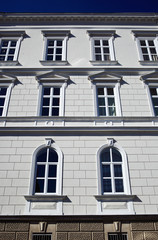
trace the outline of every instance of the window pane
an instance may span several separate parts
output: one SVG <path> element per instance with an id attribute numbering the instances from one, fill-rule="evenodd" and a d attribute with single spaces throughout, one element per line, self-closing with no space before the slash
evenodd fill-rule
<path id="1" fill-rule="evenodd" d="M 110 95 L 114 95 L 114 91 L 113 88 L 107 88 L 107 94 Z"/>
<path id="2" fill-rule="evenodd" d="M 99 106 L 105 106 L 105 98 L 98 98 L 98 102 Z"/>
<path id="3" fill-rule="evenodd" d="M 105 107 L 99 107 L 99 116 L 106 116 L 106 111 Z"/>
<path id="4" fill-rule="evenodd" d="M 122 177 L 122 165 L 114 165 L 114 176 L 117 177 Z"/>
<path id="5" fill-rule="evenodd" d="M 120 152 L 118 151 L 114 148 L 112 148 L 112 154 L 113 162 L 122 162 L 122 158 Z"/>
<path id="6" fill-rule="evenodd" d="M 9 42 L 10 41 L 2 41 L 2 47 L 7 47 Z"/>
<path id="7" fill-rule="evenodd" d="M 53 54 L 54 52 L 54 48 L 48 48 L 48 52 L 46 53 L 50 54 Z"/>
<path id="8" fill-rule="evenodd" d="M 62 46 L 62 41 L 60 40 L 57 41 L 57 46 Z"/>
<path id="9" fill-rule="evenodd" d="M 141 47 L 142 46 L 146 46 L 146 44 L 144 40 L 140 40 Z"/>
<path id="10" fill-rule="evenodd" d="M 0 106 L 4 106 L 5 98 L 0 98 Z"/>
<path id="11" fill-rule="evenodd" d="M 96 55 L 96 60 L 99 60 L 97 61 L 102 60 L 101 55 Z"/>
<path id="12" fill-rule="evenodd" d="M 109 179 L 103 179 L 103 192 L 112 192 L 111 180 Z"/>
<path id="13" fill-rule="evenodd" d="M 115 106 L 115 102 L 114 98 L 108 98 L 108 106 Z"/>
<path id="14" fill-rule="evenodd" d="M 54 46 L 54 40 L 49 40 L 48 42 L 48 46 Z"/>
<path id="15" fill-rule="evenodd" d="M 43 98 L 43 106 L 49 106 L 50 100 L 50 98 Z"/>
<path id="16" fill-rule="evenodd" d="M 150 40 L 148 42 L 149 46 L 154 46 L 154 41 Z"/>
<path id="17" fill-rule="evenodd" d="M 57 175 L 57 166 L 55 165 L 49 165 L 49 168 L 48 177 L 56 177 Z"/>
<path id="18" fill-rule="evenodd" d="M 104 150 L 101 152 L 101 162 L 110 162 L 110 149 L 109 148 Z"/>
<path id="19" fill-rule="evenodd" d="M 47 148 L 44 149 L 42 149 L 37 155 L 37 159 L 36 157 L 37 161 L 38 162 L 46 162 L 47 154 Z"/>
<path id="20" fill-rule="evenodd" d="M 54 179 L 49 179 L 48 181 L 48 185 L 47 192 L 50 193 L 55 193 L 56 191 L 56 180 Z"/>
<path id="21" fill-rule="evenodd" d="M 6 54 L 7 49 L 1 49 L 0 52 L 0 54 Z"/>
<path id="22" fill-rule="evenodd" d="M 108 46 L 109 45 L 108 40 L 103 40 L 103 46 Z"/>
<path id="23" fill-rule="evenodd" d="M 104 88 L 97 88 L 97 91 L 98 95 L 104 95 Z"/>
<path id="24" fill-rule="evenodd" d="M 56 60 L 58 61 L 62 60 L 62 56 L 60 55 L 56 55 Z"/>
<path id="25" fill-rule="evenodd" d="M 158 116 L 158 108 L 154 108 L 155 117 L 156 116 Z"/>
<path id="26" fill-rule="evenodd" d="M 11 61 L 13 60 L 14 56 L 8 56 L 8 60 Z"/>
<path id="27" fill-rule="evenodd" d="M 9 52 L 9 54 L 14 54 L 15 50 L 16 49 L 10 49 Z"/>
<path id="28" fill-rule="evenodd" d="M 103 52 L 105 53 L 109 53 L 109 48 L 103 48 Z"/>
<path id="29" fill-rule="evenodd" d="M 102 171 L 103 177 L 111 177 L 110 165 L 102 165 Z"/>
<path id="30" fill-rule="evenodd" d="M 157 95 L 157 93 L 156 88 L 150 88 L 150 91 L 151 95 Z"/>
<path id="31" fill-rule="evenodd" d="M 5 60 L 5 56 L 0 56 L 0 61 L 4 61 Z"/>
<path id="32" fill-rule="evenodd" d="M 101 48 L 95 48 L 95 53 L 101 53 Z"/>
<path id="33" fill-rule="evenodd" d="M 156 54 L 156 49 L 154 48 L 150 48 L 150 52 L 153 54 Z"/>
<path id="34" fill-rule="evenodd" d="M 11 41 L 11 47 L 15 47 L 17 42 L 18 41 Z"/>
<path id="35" fill-rule="evenodd" d="M 49 108 L 44 108 L 43 106 L 42 111 L 42 116 L 49 116 Z"/>
<path id="36" fill-rule="evenodd" d="M 123 179 L 115 179 L 115 191 L 118 192 L 124 192 L 123 181 Z"/>
<path id="37" fill-rule="evenodd" d="M 36 183 L 35 192 L 38 193 L 43 193 L 44 191 L 44 179 L 36 179 Z"/>
<path id="38" fill-rule="evenodd" d="M 158 98 L 152 98 L 152 101 L 154 106 L 158 106 Z"/>
<path id="39" fill-rule="evenodd" d="M 56 153 L 57 152 L 52 149 L 49 149 L 49 157 L 48 162 L 58 162 L 58 154 Z"/>
<path id="40" fill-rule="evenodd" d="M 144 60 L 148 60 L 146 61 L 150 60 L 148 55 L 143 55 Z"/>
<path id="41" fill-rule="evenodd" d="M 0 107 L 0 116 L 2 116 L 3 110 L 4 109 Z"/>
<path id="42" fill-rule="evenodd" d="M 95 46 L 100 46 L 100 40 L 95 40 L 94 42 Z"/>
<path id="43" fill-rule="evenodd" d="M 106 61 L 110 61 L 110 55 L 104 55 L 104 60 Z"/>
<path id="44" fill-rule="evenodd" d="M 56 50 L 56 54 L 62 54 L 62 48 L 57 48 Z"/>
<path id="45" fill-rule="evenodd" d="M 59 106 L 59 100 L 61 99 L 57 98 L 53 98 L 53 106 Z"/>
<path id="46" fill-rule="evenodd" d="M 115 107 L 111 107 L 107 108 L 109 109 L 109 116 L 116 116 L 116 114 Z"/>
<path id="47" fill-rule="evenodd" d="M 147 48 L 142 48 L 142 53 L 148 53 Z"/>
<path id="48" fill-rule="evenodd" d="M 53 56 L 49 55 L 47 57 L 48 62 L 49 60 L 53 60 Z"/>
<path id="49" fill-rule="evenodd" d="M 53 94 L 56 95 L 60 95 L 60 88 L 54 88 L 54 90 Z"/>
<path id="50" fill-rule="evenodd" d="M 59 108 L 52 108 L 52 116 L 59 116 Z"/>
<path id="51" fill-rule="evenodd" d="M 44 95 L 50 95 L 50 88 L 44 88 Z"/>
<path id="52" fill-rule="evenodd" d="M 37 165 L 37 173 L 36 177 L 44 177 L 45 175 L 45 165 Z"/>

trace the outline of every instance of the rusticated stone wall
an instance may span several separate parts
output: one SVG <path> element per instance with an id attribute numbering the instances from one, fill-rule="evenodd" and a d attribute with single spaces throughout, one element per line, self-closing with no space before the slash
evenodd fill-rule
<path id="1" fill-rule="evenodd" d="M 29 223 L 21 222 L 6 222 L 4 223 L 0 223 L 0 240 L 28 240 L 29 227 Z"/>
<path id="2" fill-rule="evenodd" d="M 132 237 L 133 240 L 158 240 L 158 222 L 144 222 L 140 223 L 136 222 L 135 223 L 131 223 Z"/>

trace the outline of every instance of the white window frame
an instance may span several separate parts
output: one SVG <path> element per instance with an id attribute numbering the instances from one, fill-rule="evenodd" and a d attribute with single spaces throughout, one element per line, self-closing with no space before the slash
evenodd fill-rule
<path id="1" fill-rule="evenodd" d="M 64 105 L 65 95 L 65 89 L 67 85 L 66 83 L 40 83 L 39 88 L 39 99 L 38 104 L 37 115 L 39 116 L 43 116 L 41 115 L 42 111 L 42 107 L 43 95 L 43 91 L 44 87 L 59 87 L 60 89 L 60 99 L 59 114 L 58 116 L 44 116 L 47 117 L 53 117 L 64 116 L 64 109 L 65 103 Z"/>
<path id="2" fill-rule="evenodd" d="M 92 56 L 91 54 L 92 61 L 97 61 L 95 62 L 99 61 L 103 62 L 110 61 L 115 61 L 114 47 L 113 40 L 114 42 L 114 37 L 112 36 L 110 37 L 92 37 L 91 40 L 91 50 Z M 101 56 L 102 60 L 96 60 L 95 51 L 95 43 L 94 45 L 95 40 L 101 40 L 101 44 L 102 42 L 103 40 L 107 40 L 109 44 L 109 52 L 110 60 L 104 60 L 103 46 L 101 45 Z"/>
<path id="3" fill-rule="evenodd" d="M 154 106 L 153 107 L 152 97 L 150 92 L 150 88 L 157 88 L 157 92 L 158 90 L 158 83 L 152 83 L 146 82 L 145 85 L 147 93 L 149 105 L 151 113 L 152 116 L 156 116 L 157 118 L 157 115 L 155 115 Z"/>
<path id="4" fill-rule="evenodd" d="M 119 87 L 120 89 L 120 84 L 119 82 L 115 83 L 110 82 L 102 83 L 100 82 L 96 83 L 94 82 L 93 86 L 94 96 L 94 104 L 95 112 L 95 116 L 104 117 L 112 117 L 121 116 L 122 114 L 121 103 L 120 98 L 120 94 Z M 116 115 L 114 116 L 107 116 L 109 115 L 103 116 L 99 116 L 99 109 L 98 104 L 97 89 L 98 87 L 105 88 L 105 87 L 108 88 L 113 88 L 114 90 L 115 105 L 116 111 Z"/>
<path id="5" fill-rule="evenodd" d="M 18 38 L 19 37 L 9 37 L 11 38 L 7 37 L 2 37 L 0 41 L 0 51 L 2 47 L 2 42 L 5 41 L 9 41 L 9 46 L 7 47 L 7 51 L 6 53 L 4 62 L 13 61 L 17 61 L 20 48 L 20 44 L 22 40 L 22 37 Z M 14 57 L 13 60 L 7 60 L 6 58 L 8 57 L 8 53 L 10 48 L 9 49 L 11 41 L 17 41 L 15 49 Z"/>
<path id="6" fill-rule="evenodd" d="M 154 43 L 155 48 L 157 55 L 158 58 L 158 38 L 156 37 L 151 37 L 145 36 L 147 37 L 143 36 L 145 37 L 137 37 L 136 40 L 139 57 L 139 60 L 143 62 L 149 61 L 152 62 L 157 62 L 157 59 L 156 61 L 152 60 L 151 54 L 148 46 L 146 47 L 145 45 L 145 48 L 147 48 L 149 59 L 150 60 L 144 60 L 142 51 L 141 49 L 140 40 L 143 40 L 147 42 L 147 40 L 152 40 Z"/>
<path id="7" fill-rule="evenodd" d="M 0 88 L 4 88 L 3 87 L 7 88 L 7 90 L 5 100 L 3 109 L 2 116 L 0 116 L 0 117 L 4 117 L 7 116 L 7 115 L 9 104 L 11 93 L 11 91 L 14 85 L 13 83 L 9 84 L 5 83 L 0 83 Z"/>

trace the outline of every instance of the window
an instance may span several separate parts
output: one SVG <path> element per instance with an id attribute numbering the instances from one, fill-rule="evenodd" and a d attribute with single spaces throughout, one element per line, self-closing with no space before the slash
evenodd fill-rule
<path id="1" fill-rule="evenodd" d="M 116 107 L 115 100 L 114 87 L 97 87 L 97 95 L 98 111 L 98 115 L 101 116 L 116 116 Z"/>
<path id="2" fill-rule="evenodd" d="M 102 194 L 111 193 L 124 193 L 124 189 L 123 172 L 122 167 L 123 163 L 122 161 L 122 157 L 119 151 L 114 148 L 111 147 L 103 149 L 100 155 L 101 172 L 102 186 Z"/>
<path id="3" fill-rule="evenodd" d="M 151 38 L 138 38 L 138 41 L 140 49 L 140 60 L 147 61 L 158 61 L 158 53 L 156 45 L 156 43 L 155 39 Z"/>
<path id="4" fill-rule="evenodd" d="M 109 233 L 108 236 L 108 240 L 128 240 L 128 236 L 127 233 Z"/>
<path id="5" fill-rule="evenodd" d="M 150 89 L 149 87 L 152 101 L 152 103 L 155 116 L 158 116 L 158 87 L 150 87 Z"/>
<path id="6" fill-rule="evenodd" d="M 61 93 L 61 88 L 59 87 L 43 87 L 42 104 L 41 115 L 44 116 L 58 116 L 60 115 L 61 103 L 60 105 Z"/>
<path id="7" fill-rule="evenodd" d="M 17 44 L 17 40 L 2 40 L 1 42 L 0 57 L 0 61 L 13 61 L 17 59 L 17 53 L 16 48 Z"/>
<path id="8" fill-rule="evenodd" d="M 67 42 L 70 32 L 71 31 L 42 31 L 42 32 L 44 36 L 44 42 L 45 40 L 44 49 L 43 59 L 44 60 L 40 61 L 43 65 L 65 65 L 68 63 L 67 60 Z"/>
<path id="9" fill-rule="evenodd" d="M 51 234 L 33 234 L 32 236 L 32 240 L 51 240 L 52 238 L 51 239 Z"/>
<path id="10" fill-rule="evenodd" d="M 7 84 L 9 86 L 5 86 L 7 85 L 5 84 L 0 84 L 0 116 L 2 116 L 2 117 L 7 115 L 7 113 L 9 102 L 11 91 L 12 88 L 14 84 L 13 83 L 11 84 Z"/>
<path id="11" fill-rule="evenodd" d="M 44 148 L 37 153 L 36 160 L 36 166 L 35 173 L 36 171 L 35 178 L 35 185 L 34 190 L 35 194 L 53 194 L 57 192 L 57 181 L 58 163 L 58 155 L 56 151 L 54 149 L 50 148 Z"/>

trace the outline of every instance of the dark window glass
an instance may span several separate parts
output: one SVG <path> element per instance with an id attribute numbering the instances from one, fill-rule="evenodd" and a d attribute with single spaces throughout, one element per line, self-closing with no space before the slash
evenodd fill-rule
<path id="1" fill-rule="evenodd" d="M 57 46 L 62 46 L 62 41 L 58 40 L 57 42 Z"/>
<path id="2" fill-rule="evenodd" d="M 53 54 L 54 50 L 54 48 L 48 48 L 48 54 Z"/>
<path id="3" fill-rule="evenodd" d="M 59 106 L 59 100 L 61 99 L 57 98 L 53 98 L 53 106 Z"/>
<path id="4" fill-rule="evenodd" d="M 115 107 L 111 107 L 107 108 L 109 109 L 109 116 L 116 116 L 116 111 Z"/>
<path id="5" fill-rule="evenodd" d="M 154 46 L 154 41 L 150 40 L 148 42 L 149 46 Z"/>
<path id="6" fill-rule="evenodd" d="M 43 106 L 49 106 L 50 100 L 50 98 L 43 98 Z"/>
<path id="7" fill-rule="evenodd" d="M 109 53 L 109 48 L 103 48 L 103 52 L 105 53 Z"/>
<path id="8" fill-rule="evenodd" d="M 54 40 L 49 40 L 48 42 L 48 46 L 54 46 Z"/>
<path id="9" fill-rule="evenodd" d="M 0 106 L 4 106 L 5 98 L 0 98 Z"/>
<path id="10" fill-rule="evenodd" d="M 2 116 L 3 110 L 4 109 L 0 107 L 0 116 Z"/>
<path id="11" fill-rule="evenodd" d="M 47 149 L 45 148 L 46 149 L 42 149 L 37 155 L 37 162 L 46 162 L 47 153 Z"/>
<path id="12" fill-rule="evenodd" d="M 101 162 L 110 162 L 110 149 L 109 148 L 104 150 L 101 152 Z"/>
<path id="13" fill-rule="evenodd" d="M 97 91 L 98 95 L 104 95 L 104 88 L 97 88 Z"/>
<path id="14" fill-rule="evenodd" d="M 98 98 L 98 102 L 99 106 L 105 106 L 105 98 Z"/>
<path id="15" fill-rule="evenodd" d="M 49 157 L 48 162 L 58 162 L 58 156 L 57 152 L 52 149 L 49 149 Z"/>
<path id="16" fill-rule="evenodd" d="M 48 60 L 53 60 L 53 56 L 51 55 L 47 55 L 47 60 L 50 61 Z"/>
<path id="17" fill-rule="evenodd" d="M 106 111 L 105 107 L 99 107 L 99 116 L 106 116 Z"/>
<path id="18" fill-rule="evenodd" d="M 108 40 L 103 40 L 103 46 L 108 46 L 109 45 Z"/>
<path id="19" fill-rule="evenodd" d="M 50 95 L 50 88 L 44 88 L 44 95 Z"/>
<path id="20" fill-rule="evenodd" d="M 52 116 L 59 116 L 59 108 L 52 108 Z"/>
<path id="21" fill-rule="evenodd" d="M 155 117 L 156 116 L 158 116 L 158 108 L 154 108 Z"/>
<path id="22" fill-rule="evenodd" d="M 16 49 L 10 49 L 9 52 L 9 54 L 14 54 L 15 50 Z"/>
<path id="23" fill-rule="evenodd" d="M 109 179 L 103 179 L 103 192 L 112 192 L 111 180 Z"/>
<path id="24" fill-rule="evenodd" d="M 154 106 L 158 106 L 158 98 L 152 98 L 152 101 Z"/>
<path id="25" fill-rule="evenodd" d="M 62 56 L 60 55 L 56 55 L 56 60 L 58 61 L 62 60 Z"/>
<path id="26" fill-rule="evenodd" d="M 156 88 L 150 88 L 150 91 L 151 95 L 157 95 L 157 93 Z"/>
<path id="27" fill-rule="evenodd" d="M 107 88 L 107 94 L 110 95 L 114 95 L 114 93 L 113 88 Z"/>
<path id="28" fill-rule="evenodd" d="M 115 191 L 118 192 L 123 192 L 124 191 L 123 184 L 123 179 L 115 179 Z"/>
<path id="29" fill-rule="evenodd" d="M 5 56 L 0 56 L 0 61 L 4 61 L 5 60 Z"/>
<path id="30" fill-rule="evenodd" d="M 54 93 L 52 94 L 56 95 L 60 95 L 60 88 L 54 88 Z"/>
<path id="31" fill-rule="evenodd" d="M 33 236 L 32 240 L 51 240 L 51 234 L 33 234 Z"/>
<path id="32" fill-rule="evenodd" d="M 56 54 L 62 54 L 62 48 L 57 48 L 56 50 Z"/>
<path id="33" fill-rule="evenodd" d="M 36 179 L 36 183 L 35 192 L 38 193 L 43 193 L 44 191 L 44 179 Z"/>
<path id="34" fill-rule="evenodd" d="M 42 111 L 42 116 L 49 116 L 49 108 L 44 108 L 43 106 Z"/>
<path id="35" fill-rule="evenodd" d="M 49 179 L 48 182 L 48 187 L 47 192 L 50 193 L 55 193 L 56 191 L 56 180 L 54 179 Z"/>
<path id="36" fill-rule="evenodd" d="M 114 176 L 117 177 L 122 177 L 122 165 L 114 165 Z"/>
<path id="37" fill-rule="evenodd" d="M 144 60 L 148 61 L 149 60 L 150 60 L 148 55 L 143 55 Z"/>
<path id="38" fill-rule="evenodd" d="M 11 41 L 11 47 L 15 47 L 17 42 L 18 41 Z"/>
<path id="39" fill-rule="evenodd" d="M 115 102 L 114 98 L 110 98 L 109 96 L 108 101 L 108 106 L 115 106 Z"/>
<path id="40" fill-rule="evenodd" d="M 122 162 L 122 158 L 120 152 L 118 151 L 114 148 L 112 148 L 112 154 L 113 162 Z"/>
<path id="41" fill-rule="evenodd" d="M 111 177 L 110 165 L 102 165 L 102 171 L 103 177 Z"/>
<path id="42" fill-rule="evenodd" d="M 9 42 L 10 41 L 2 41 L 2 47 L 7 47 Z"/>
<path id="43" fill-rule="evenodd" d="M 95 48 L 95 53 L 101 53 L 101 48 Z"/>
<path id="44" fill-rule="evenodd" d="M 153 54 L 156 54 L 156 49 L 154 48 L 150 48 L 150 52 Z"/>
<path id="45" fill-rule="evenodd" d="M 142 46 L 146 46 L 146 44 L 144 40 L 140 40 L 141 47 Z"/>
<path id="46" fill-rule="evenodd" d="M 94 42 L 95 46 L 100 46 L 100 40 L 95 40 Z"/>
<path id="47" fill-rule="evenodd" d="M 144 54 L 148 53 L 147 48 L 142 48 L 142 53 L 146 53 Z"/>
<path id="48" fill-rule="evenodd" d="M 49 165 L 49 168 L 48 177 L 56 177 L 57 175 L 57 166 L 55 165 Z"/>
<path id="49" fill-rule="evenodd" d="M 37 165 L 37 173 L 36 177 L 44 177 L 45 175 L 45 165 Z"/>
<path id="50" fill-rule="evenodd" d="M 96 55 L 96 60 L 98 61 L 102 60 L 101 55 Z"/>
<path id="51" fill-rule="evenodd" d="M 13 60 L 14 56 L 8 56 L 8 60 L 11 61 Z"/>
<path id="52" fill-rule="evenodd" d="M 1 49 L 0 52 L 0 54 L 6 54 L 7 49 Z"/>

